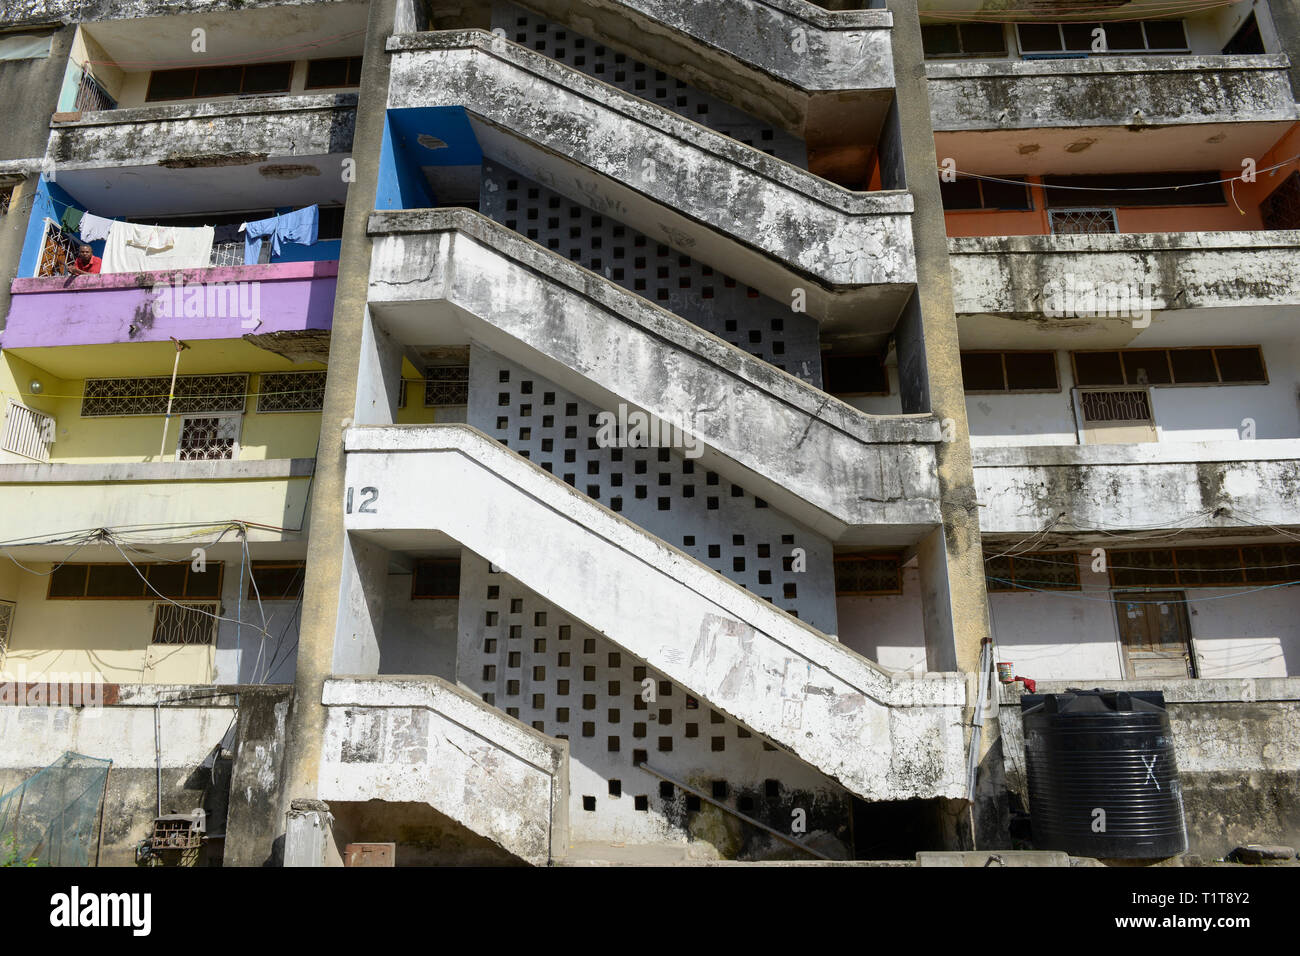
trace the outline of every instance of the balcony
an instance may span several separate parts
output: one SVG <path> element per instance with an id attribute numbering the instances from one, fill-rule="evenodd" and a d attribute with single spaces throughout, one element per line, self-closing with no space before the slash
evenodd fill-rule
<path id="1" fill-rule="evenodd" d="M 940 63 L 926 63 L 938 157 L 957 157 L 960 170 L 994 175 L 1011 171 L 1030 174 L 1102 173 L 1129 168 L 1138 156 L 1144 168 L 1165 170 L 1240 169 L 1242 157 L 1262 157 L 1300 117 L 1288 78 L 1289 59 L 1283 55 L 1225 56 L 1190 55 Z"/>
<path id="2" fill-rule="evenodd" d="M 1220 308 L 1276 319 L 1278 308 L 1300 305 L 1300 278 L 1294 266 L 1300 256 L 1300 231 L 1261 231 L 1257 232 L 1192 232 L 1153 234 L 1111 234 L 950 238 L 949 247 L 957 315 L 1035 319 L 1046 327 L 1065 322 L 1076 332 L 1085 324 L 1099 330 L 1132 322 L 1087 306 L 1085 285 L 1096 282 L 1104 294 L 1106 288 L 1136 290 L 1154 312 Z"/>
<path id="3" fill-rule="evenodd" d="M 1039 532 L 1059 518 L 1063 502 L 1069 502 L 1069 516 L 1055 524 L 1054 532 L 1084 541 L 1089 529 L 1181 528 L 1186 532 L 1178 541 L 1193 537 L 1230 536 L 1236 530 L 1295 523 L 1294 490 L 1300 482 L 1300 439 L 1278 439 L 1230 442 L 1117 444 L 1082 446 L 1026 446 L 974 448 L 972 461 L 984 535 L 1016 537 Z M 1110 546 L 1115 539 L 1093 531 L 1092 536 Z"/>

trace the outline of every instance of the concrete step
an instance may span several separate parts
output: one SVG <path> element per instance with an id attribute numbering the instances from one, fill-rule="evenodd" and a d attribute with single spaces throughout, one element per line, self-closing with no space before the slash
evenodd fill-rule
<path id="1" fill-rule="evenodd" d="M 368 224 L 374 245 L 368 299 L 375 321 L 407 350 L 456 341 L 477 341 L 604 409 L 623 405 L 685 430 L 704 445 L 702 464 L 759 495 L 779 510 L 836 541 L 855 529 L 911 540 L 940 522 L 935 457 L 942 430 L 934 415 L 867 415 L 705 331 L 699 327 L 477 213 L 463 208 L 375 213 Z"/>
<path id="2" fill-rule="evenodd" d="M 480 432 L 465 425 L 350 427 L 345 434 L 348 487 L 368 489 L 369 506 L 344 517 L 352 541 L 345 567 L 334 666 L 335 673 L 362 672 L 378 668 L 377 620 L 382 634 L 382 590 L 372 580 L 387 569 L 387 551 L 460 544 L 750 730 L 774 742 L 868 801 L 961 796 L 966 791 L 961 722 L 967 687 L 960 673 L 914 677 L 887 672 L 602 506 Z"/>
<path id="3" fill-rule="evenodd" d="M 568 841 L 568 743 L 534 730 L 452 684 L 437 677 L 332 677 L 324 683 L 323 702 L 327 710 L 318 793 L 322 801 L 425 803 L 528 863 L 542 866 L 565 854 Z"/>

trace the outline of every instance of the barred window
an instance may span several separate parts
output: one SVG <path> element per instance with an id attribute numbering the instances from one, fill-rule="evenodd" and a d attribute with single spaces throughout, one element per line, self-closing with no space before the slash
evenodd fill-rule
<path id="1" fill-rule="evenodd" d="M 151 643 L 169 645 L 212 645 L 215 641 L 220 605 L 214 602 L 179 604 L 161 603 L 156 606 Z"/>
<path id="2" fill-rule="evenodd" d="M 11 185 L 0 185 L 0 216 L 8 214 L 13 194 L 15 190 L 15 186 Z"/>
<path id="3" fill-rule="evenodd" d="M 140 378 L 87 379 L 81 411 L 82 417 L 166 415 L 171 380 L 169 376 Z M 249 377 L 242 373 L 231 374 L 181 376 L 177 378 L 175 395 L 172 407 L 172 413 L 243 412 Z"/>
<path id="4" fill-rule="evenodd" d="M 426 369 L 425 375 L 426 379 L 424 405 L 428 407 L 468 405 L 469 377 L 469 366 L 434 366 Z"/>
<path id="5" fill-rule="evenodd" d="M 1079 395 L 1083 418 L 1086 423 L 1147 422 L 1151 420 L 1149 397 L 1145 390 L 1102 390 L 1100 391 L 1081 391 Z"/>
<path id="6" fill-rule="evenodd" d="M 178 440 L 176 461 L 222 460 L 232 460 L 238 457 L 238 442 L 241 419 L 237 416 L 190 416 L 182 419 Z"/>
<path id="7" fill-rule="evenodd" d="M 258 413 L 277 412 L 319 412 L 323 407 L 326 378 L 326 371 L 284 373 L 265 373 L 261 375 L 257 406 Z"/>
<path id="8" fill-rule="evenodd" d="M 1236 587 L 1300 581 L 1300 545 L 1257 545 L 1253 546 L 1204 547 L 1171 549 L 1150 549 L 1110 553 L 1109 571 L 1112 585 L 1117 588 L 1220 587 Z"/>
<path id="9" fill-rule="evenodd" d="M 840 596 L 901 594 L 901 559 L 895 555 L 837 555 L 834 562 L 836 594 Z"/>
<path id="10" fill-rule="evenodd" d="M 458 598 L 460 589 L 460 558 L 449 559 L 426 559 L 416 563 L 412 579 L 412 599 Z"/>
<path id="11" fill-rule="evenodd" d="M 1030 553 L 1013 556 L 1004 555 L 988 558 L 985 563 L 987 589 L 991 592 L 1004 592 L 1022 590 L 1079 590 L 1080 586 L 1076 554 L 1069 552 Z"/>
<path id="12" fill-rule="evenodd" d="M 173 563 L 131 564 L 119 563 L 67 563 L 59 566 L 49 575 L 47 599 L 156 599 L 159 595 L 172 599 L 190 599 L 217 598 L 221 592 L 224 562 L 208 562 L 203 571 L 194 571 L 189 560 Z"/>
<path id="13" fill-rule="evenodd" d="M 3 664 L 12 627 L 14 612 L 16 606 L 14 602 L 0 600 L 0 664 Z"/>

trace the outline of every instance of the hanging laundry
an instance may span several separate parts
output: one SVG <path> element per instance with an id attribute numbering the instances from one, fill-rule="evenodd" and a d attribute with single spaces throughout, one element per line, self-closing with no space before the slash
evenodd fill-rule
<path id="1" fill-rule="evenodd" d="M 240 241 L 239 229 L 235 224 L 214 227 L 214 245 L 230 244 Z"/>
<path id="2" fill-rule="evenodd" d="M 103 258 L 103 273 L 141 272 L 180 269 L 208 268 L 211 260 L 214 230 L 211 226 L 191 228 L 163 227 L 114 222 L 107 236 Z"/>
<path id="3" fill-rule="evenodd" d="M 78 232 L 85 211 L 68 205 L 59 221 L 64 230 L 73 235 Z"/>
<path id="4" fill-rule="evenodd" d="M 273 255 L 279 255 L 283 241 L 313 246 L 317 241 L 319 217 L 318 205 L 313 205 L 289 213 L 254 222 L 245 223 L 245 265 L 256 265 L 260 256 L 262 239 L 271 238 Z"/>
<path id="5" fill-rule="evenodd" d="M 80 222 L 80 237 L 83 242 L 90 242 L 107 239 L 114 220 L 108 219 L 86 212 Z"/>

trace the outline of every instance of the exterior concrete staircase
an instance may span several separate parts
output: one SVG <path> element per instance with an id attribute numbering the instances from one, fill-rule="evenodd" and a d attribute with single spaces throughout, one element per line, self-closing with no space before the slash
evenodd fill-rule
<path id="1" fill-rule="evenodd" d="M 322 699 L 327 711 L 319 788 L 322 801 L 423 802 L 526 862 L 542 866 L 564 856 L 568 843 L 568 743 L 538 732 L 438 677 L 334 677 L 325 682 Z"/>
<path id="2" fill-rule="evenodd" d="M 910 220 L 913 200 L 907 191 L 852 192 L 484 30 L 394 35 L 388 42 L 391 60 L 390 110 L 464 107 L 483 152 L 546 185 L 587 202 L 674 245 L 691 248 L 701 259 L 728 264 L 730 273 L 779 300 L 790 301 L 793 288 L 805 289 L 810 314 L 836 319 L 853 316 L 860 321 L 866 304 L 878 310 L 883 328 L 891 327 L 916 280 Z"/>
<path id="3" fill-rule="evenodd" d="M 368 298 L 372 312 L 393 336 L 409 347 L 475 340 L 606 409 L 624 403 L 686 430 L 706 445 L 705 464 L 755 492 L 801 522 L 837 541 L 851 529 L 871 527 L 904 536 L 940 522 L 935 460 L 941 425 L 932 415 L 870 416 L 741 350 L 680 317 L 475 212 L 463 208 L 374 213 L 368 227 L 375 241 Z"/>
<path id="4" fill-rule="evenodd" d="M 456 541 L 734 720 L 786 749 L 866 800 L 959 797 L 966 787 L 961 730 L 967 688 L 961 675 L 946 674 L 915 678 L 885 671 L 612 512 L 475 429 L 462 425 L 350 427 L 345 434 L 348 487 L 367 489 L 372 505 L 344 517 L 351 538 L 379 547 L 407 547 L 420 540 Z M 355 599 L 345 594 L 341 607 L 350 608 Z"/>

